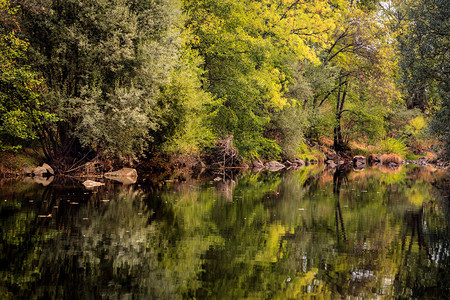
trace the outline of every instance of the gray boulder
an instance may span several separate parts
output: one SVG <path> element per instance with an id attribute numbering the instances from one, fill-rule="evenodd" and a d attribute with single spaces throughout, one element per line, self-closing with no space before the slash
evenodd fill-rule
<path id="1" fill-rule="evenodd" d="M 274 161 L 269 161 L 271 162 L 267 162 L 264 166 L 270 171 L 277 171 L 282 169 L 286 166 L 278 162 Z"/>
<path id="2" fill-rule="evenodd" d="M 133 184 L 137 182 L 138 175 L 136 170 L 132 168 L 123 168 L 117 171 L 111 172 L 109 172 L 104 174 L 105 178 L 106 178 L 121 182 L 123 184 Z"/>
<path id="3" fill-rule="evenodd" d="M 366 158 L 363 156 L 354 156 L 353 159 L 353 164 L 357 167 L 361 166 L 366 165 Z"/>
<path id="4" fill-rule="evenodd" d="M 45 163 L 41 166 L 44 167 L 48 172 L 49 173 L 53 175 L 55 174 L 54 169 L 53 171 L 52 167 Z"/>
<path id="5" fill-rule="evenodd" d="M 105 177 L 118 177 L 122 176 L 137 177 L 138 175 L 136 170 L 132 168 L 122 168 L 122 169 L 112 172 L 104 173 Z"/>
<path id="6" fill-rule="evenodd" d="M 53 169 L 48 164 L 44 163 L 43 165 L 32 170 L 32 173 L 36 176 L 42 176 L 50 174 L 50 175 L 54 175 L 55 173 Z"/>
<path id="7" fill-rule="evenodd" d="M 113 176 L 109 177 L 105 177 L 108 179 L 116 181 L 122 183 L 123 185 L 127 185 L 134 184 L 137 182 L 137 175 L 136 177 L 132 176 Z"/>
<path id="8" fill-rule="evenodd" d="M 43 176 L 48 173 L 47 169 L 43 168 L 45 167 L 40 166 L 33 169 L 33 174 L 36 176 Z"/>

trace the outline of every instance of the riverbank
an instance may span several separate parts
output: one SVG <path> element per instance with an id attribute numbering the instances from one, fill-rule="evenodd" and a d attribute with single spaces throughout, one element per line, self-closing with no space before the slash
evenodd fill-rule
<path id="1" fill-rule="evenodd" d="M 26 148 L 26 149 L 19 151 L 15 153 L 4 151 L 6 152 L 0 152 L 0 177 L 16 177 L 24 174 L 24 170 L 30 167 L 34 167 L 40 165 L 45 161 L 45 157 L 39 148 Z"/>
<path id="2" fill-rule="evenodd" d="M 254 159 L 250 161 L 242 159 L 233 151 L 226 153 L 216 148 L 214 152 L 195 155 L 180 155 L 168 156 L 160 155 L 134 163 L 109 160 L 93 160 L 81 163 L 68 170 L 60 170 L 49 162 L 47 163 L 44 156 L 38 149 L 28 148 L 16 153 L 3 152 L 0 161 L 0 178 L 12 178 L 25 175 L 40 175 L 43 165 L 50 175 L 60 174 L 81 177 L 102 177 L 104 173 L 115 171 L 125 167 L 133 167 L 140 175 L 145 176 L 149 174 L 158 174 L 160 178 L 173 177 L 172 174 L 194 174 L 203 172 L 202 170 L 213 170 L 233 168 L 252 169 L 255 173 L 264 170 L 272 171 L 300 169 L 306 166 L 317 164 L 332 169 L 344 166 L 350 166 L 357 170 L 372 166 L 378 166 L 390 169 L 396 169 L 403 165 L 415 165 L 450 170 L 450 162 L 435 158 L 419 157 L 414 160 L 406 160 L 396 154 L 371 154 L 367 156 L 359 155 L 352 156 L 352 151 L 338 153 L 325 146 L 317 146 L 312 150 L 308 148 L 308 153 L 300 155 L 296 158 L 277 160 L 266 160 Z"/>

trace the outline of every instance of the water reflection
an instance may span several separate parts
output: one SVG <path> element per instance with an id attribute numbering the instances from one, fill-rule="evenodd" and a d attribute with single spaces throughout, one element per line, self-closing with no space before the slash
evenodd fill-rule
<path id="1" fill-rule="evenodd" d="M 221 180 L 171 180 L 160 186 L 141 183 L 140 187 L 109 183 L 93 190 L 85 190 L 78 180 L 56 178 L 49 186 L 11 181 L 1 184 L 0 298 L 55 299 L 142 299 L 220 298 L 225 299 L 250 298 L 296 299 L 311 296 L 330 298 L 346 296 L 369 298 L 384 296 L 411 298 L 443 298 L 449 291 L 449 230 L 448 175 L 434 170 L 405 167 L 395 172 L 373 168 L 358 172 L 347 169 L 325 170 L 315 165 L 300 170 L 281 173 L 247 173 L 236 176 L 223 175 Z"/>

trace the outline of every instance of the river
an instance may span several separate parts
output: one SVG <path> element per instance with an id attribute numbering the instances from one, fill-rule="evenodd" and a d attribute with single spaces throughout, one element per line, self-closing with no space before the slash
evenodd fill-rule
<path id="1" fill-rule="evenodd" d="M 433 299 L 448 297 L 450 290 L 450 221 L 448 175 L 445 171 L 409 166 L 397 170 L 370 168 L 358 172 L 351 170 L 325 170 L 319 166 L 309 166 L 297 171 L 226 174 L 194 178 L 175 176 L 169 180 L 144 179 L 133 185 L 124 185 L 108 180 L 104 186 L 88 190 L 75 178 L 56 178 L 48 187 L 28 180 L 3 180 L 0 184 L 0 299 L 299 299 L 310 297 L 330 299 L 349 297 L 362 299 L 397 298 Z"/>

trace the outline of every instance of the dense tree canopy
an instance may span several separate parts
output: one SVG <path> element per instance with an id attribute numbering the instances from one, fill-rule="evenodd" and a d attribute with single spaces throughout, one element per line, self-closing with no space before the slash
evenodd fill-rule
<path id="1" fill-rule="evenodd" d="M 432 109 L 435 105 L 439 110 L 432 123 L 432 129 L 444 141 L 448 154 L 450 154 L 450 133 L 449 129 L 450 119 L 450 100 L 449 96 L 450 88 L 450 6 L 447 0 L 417 0 L 408 2 L 409 6 L 403 7 L 405 16 L 409 20 L 406 32 L 400 37 L 401 65 L 404 75 L 405 84 L 409 93 L 410 100 L 407 104 L 426 110 Z"/>
<path id="2" fill-rule="evenodd" d="M 41 110 L 40 92 L 42 91 L 42 81 L 38 74 L 32 71 L 26 59 L 26 52 L 29 46 L 28 42 L 19 38 L 16 32 L 20 30 L 19 25 L 16 20 L 17 14 L 17 10 L 6 1 L 0 1 L 1 20 L 0 35 L 0 67 L 1 71 L 0 76 L 0 151 L 20 148 L 24 142 L 37 138 L 36 125 L 40 123 L 44 120 L 50 121 L 55 119 L 49 113 Z"/>
<path id="3" fill-rule="evenodd" d="M 2 149 L 8 149 L 38 138 L 48 158 L 56 161 L 90 152 L 104 157 L 137 158 L 146 153 L 197 153 L 216 140 L 232 136 L 241 156 L 245 159 L 291 157 L 300 155 L 307 140 L 332 139 L 336 150 L 347 150 L 352 141 L 375 142 L 386 137 L 406 137 L 409 146 L 417 143 L 418 134 L 404 134 L 413 122 L 425 122 L 439 109 L 433 124 L 434 132 L 448 142 L 448 15 L 448 4 L 442 0 L 412 0 L 404 2 L 325 0 L 310 1 L 294 0 L 220 0 L 144 0 L 45 1 L 29 0 L 2 0 L 0 54 L 1 61 L 0 140 Z M 404 112 L 418 106 L 426 115 Z"/>

